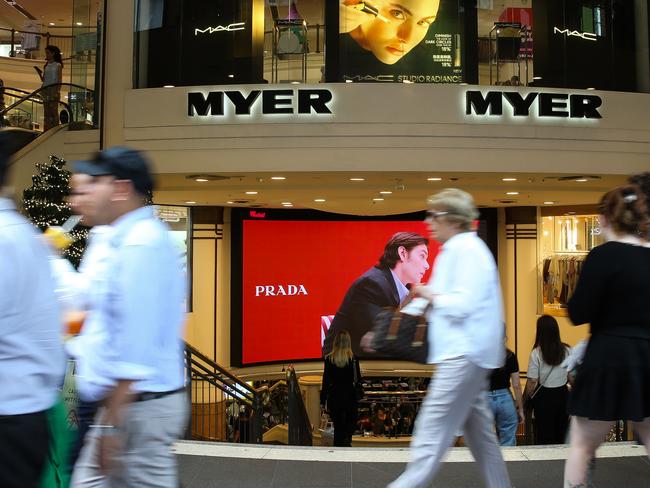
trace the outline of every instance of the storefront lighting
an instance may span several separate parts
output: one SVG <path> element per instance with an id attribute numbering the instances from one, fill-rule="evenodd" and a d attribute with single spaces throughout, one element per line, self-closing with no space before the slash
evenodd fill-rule
<path id="1" fill-rule="evenodd" d="M 513 191 L 509 192 L 506 192 L 507 195 L 519 195 L 519 192 Z"/>
<path id="2" fill-rule="evenodd" d="M 544 79 L 540 76 L 535 76 L 531 79 L 536 80 L 541 80 Z"/>
<path id="3" fill-rule="evenodd" d="M 203 178 L 199 177 L 201 178 L 196 178 L 195 181 L 198 182 L 208 182 L 209 180 L 205 178 Z"/>
<path id="4" fill-rule="evenodd" d="M 512 182 L 517 181 L 517 178 L 509 177 L 505 177 L 507 178 L 502 178 L 502 181 L 507 182 Z"/>
<path id="5" fill-rule="evenodd" d="M 431 177 L 426 179 L 429 181 L 442 181 L 442 178 L 438 177 Z"/>
<path id="6" fill-rule="evenodd" d="M 276 181 L 286 180 L 286 177 L 280 176 L 275 176 L 271 177 L 271 180 L 278 180 Z"/>
<path id="7" fill-rule="evenodd" d="M 353 80 L 347 79 L 344 81 L 347 83 L 353 83 Z"/>
<path id="8" fill-rule="evenodd" d="M 317 198 L 319 199 L 314 199 L 314 202 L 321 203 L 326 202 L 326 200 L 321 198 Z"/>
<path id="9" fill-rule="evenodd" d="M 229 78 L 233 78 L 236 76 L 233 74 L 229 74 L 228 76 Z"/>
<path id="10" fill-rule="evenodd" d="M 591 91 L 595 90 L 597 89 L 593 87 L 589 87 L 587 88 L 586 89 L 586 90 Z"/>
<path id="11" fill-rule="evenodd" d="M 176 86 L 172 85 L 164 85 L 163 88 L 173 88 Z"/>
<path id="12" fill-rule="evenodd" d="M 379 193 L 383 195 L 387 195 L 392 194 L 392 191 L 380 191 Z"/>
<path id="13" fill-rule="evenodd" d="M 355 177 L 348 179 L 351 181 L 359 182 L 361 181 L 365 181 L 365 178 Z"/>
<path id="14" fill-rule="evenodd" d="M 245 194 L 248 195 L 256 195 L 259 193 L 256 191 L 246 191 Z"/>

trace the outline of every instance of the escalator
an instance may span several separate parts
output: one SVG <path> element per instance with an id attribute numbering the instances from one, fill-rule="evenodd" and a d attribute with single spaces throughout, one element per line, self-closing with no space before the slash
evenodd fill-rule
<path id="1" fill-rule="evenodd" d="M 44 103 L 43 96 L 44 88 L 31 92 L 12 87 L 4 87 L 0 96 L 0 128 L 13 134 L 9 139 L 11 146 L 10 150 L 13 155 L 34 141 L 44 133 Z M 82 86 L 68 83 L 63 83 L 59 85 L 61 99 L 58 103 L 58 122 L 62 125 L 67 125 L 68 130 L 81 130 L 97 128 L 94 105 L 95 99 L 93 91 Z"/>

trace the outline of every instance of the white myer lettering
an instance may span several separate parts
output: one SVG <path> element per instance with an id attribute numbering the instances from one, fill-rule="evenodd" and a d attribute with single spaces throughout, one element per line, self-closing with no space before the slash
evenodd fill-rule
<path id="1" fill-rule="evenodd" d="M 283 285 L 255 285 L 255 297 L 264 296 L 268 297 L 285 296 L 309 295 L 304 285 L 300 284 L 297 285 L 293 284 L 287 284 Z"/>
<path id="2" fill-rule="evenodd" d="M 233 109 L 235 115 L 250 115 L 255 111 L 260 112 L 264 115 L 277 114 L 331 114 L 332 112 L 329 106 L 333 98 L 332 91 L 325 89 L 266 89 L 262 90 L 252 90 L 246 95 L 239 90 L 213 91 L 206 94 L 199 92 L 188 92 L 188 116 L 225 116 L 227 107 Z"/>
<path id="3" fill-rule="evenodd" d="M 563 33 L 567 37 L 579 37 L 585 40 L 590 41 L 597 41 L 597 35 L 594 33 L 584 32 L 580 32 L 576 30 L 564 29 L 559 29 L 558 27 L 554 27 L 553 33 L 562 35 Z"/>
<path id="4" fill-rule="evenodd" d="M 200 34 L 212 34 L 218 32 L 231 32 L 243 30 L 245 29 L 245 22 L 240 22 L 238 23 L 234 23 L 224 26 L 220 25 L 213 27 L 208 27 L 204 29 L 195 28 L 195 36 L 198 36 Z"/>
<path id="5" fill-rule="evenodd" d="M 601 119 L 602 117 L 598 109 L 602 106 L 603 102 L 602 98 L 595 95 L 529 92 L 524 97 L 519 91 L 489 91 L 485 95 L 480 91 L 471 90 L 466 92 L 465 102 L 466 106 L 466 116 L 503 116 L 504 99 L 509 106 L 514 117 L 526 117 L 531 116 L 532 107 L 536 106 L 536 116 L 542 118 L 550 117 L 580 119 Z"/>

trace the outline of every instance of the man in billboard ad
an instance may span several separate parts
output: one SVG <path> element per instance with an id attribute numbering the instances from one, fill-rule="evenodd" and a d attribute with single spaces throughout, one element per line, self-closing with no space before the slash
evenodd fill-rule
<path id="1" fill-rule="evenodd" d="M 329 354 L 334 338 L 339 331 L 346 330 L 350 333 L 353 351 L 356 356 L 368 356 L 359 345 L 363 336 L 372 329 L 374 317 L 385 307 L 397 308 L 409 292 L 407 286 L 419 284 L 429 267 L 428 258 L 428 239 L 416 232 L 398 232 L 392 236 L 386 244 L 378 263 L 355 280 L 348 290 L 332 322 L 323 346 L 323 355 Z"/>
<path id="2" fill-rule="evenodd" d="M 339 0 L 339 52 L 341 81 L 368 82 L 463 83 L 462 40 L 463 36 L 462 17 L 457 1 L 447 0 Z"/>

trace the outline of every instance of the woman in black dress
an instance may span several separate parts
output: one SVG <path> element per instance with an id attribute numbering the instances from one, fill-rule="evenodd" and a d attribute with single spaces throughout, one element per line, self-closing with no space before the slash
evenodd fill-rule
<path id="1" fill-rule="evenodd" d="M 324 371 L 320 401 L 322 407 L 326 408 L 330 415 L 334 426 L 334 446 L 341 447 L 350 447 L 353 433 L 356 427 L 358 406 L 357 401 L 355 384 L 361 381 L 359 364 L 352 352 L 350 334 L 343 329 L 335 337 L 332 352 L 325 357 Z"/>
<path id="2" fill-rule="evenodd" d="M 578 367 L 574 386 L 569 402 L 569 412 L 573 417 L 571 423 L 571 445 L 565 469 L 565 487 L 584 487 L 589 463 L 595 457 L 595 452 L 616 420 L 631 420 L 639 438 L 650 452 L 650 305 L 650 246 L 648 242 L 648 210 L 644 193 L 636 185 L 627 185 L 611 191 L 602 198 L 600 208 L 600 226 L 606 242 L 592 250 L 586 258 L 576 289 L 568 304 L 569 316 L 575 325 L 591 323 L 591 335 L 582 364 Z"/>

